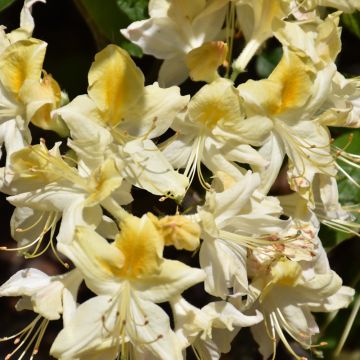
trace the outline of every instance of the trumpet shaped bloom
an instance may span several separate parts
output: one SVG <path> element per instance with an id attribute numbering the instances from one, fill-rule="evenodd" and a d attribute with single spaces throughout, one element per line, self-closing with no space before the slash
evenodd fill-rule
<path id="1" fill-rule="evenodd" d="M 64 324 L 71 318 L 76 308 L 76 300 L 78 291 L 82 278 L 78 270 L 73 270 L 65 274 L 57 276 L 49 276 L 39 270 L 33 268 L 29 268 L 24 270 L 19 271 L 0 287 L 0 296 L 21 296 L 21 299 L 17 302 L 16 307 L 17 311 L 26 310 L 30 310 L 38 314 L 36 318 L 20 332 L 14 335 L 1 340 L 9 340 L 15 338 L 15 344 L 18 344 L 14 350 L 5 357 L 9 360 L 15 354 L 27 343 L 21 355 L 17 355 L 19 359 L 23 358 L 30 347 L 33 343 L 32 358 L 39 351 L 39 347 L 50 320 L 58 320 L 62 315 Z"/>
<path id="2" fill-rule="evenodd" d="M 242 178 L 242 169 L 235 163 L 250 163 L 264 168 L 267 163 L 251 145 L 258 146 L 262 144 L 272 127 L 271 121 L 262 118 L 246 119 L 241 98 L 231 82 L 225 79 L 218 79 L 212 83 L 204 86 L 191 100 L 184 116 L 178 117 L 172 126 L 177 133 L 169 142 L 163 152 L 176 169 L 185 167 L 184 173 L 191 181 L 196 173 L 205 188 L 207 186 L 201 172 L 201 162 L 213 172 L 221 170 L 236 178 Z"/>
<path id="3" fill-rule="evenodd" d="M 319 71 L 315 70 L 309 61 L 304 60 L 294 53 L 285 49 L 282 59 L 268 79 L 257 81 L 250 80 L 238 87 L 240 94 L 245 100 L 245 107 L 250 118 L 262 116 L 272 121 L 274 126 L 266 142 L 259 152 L 272 163 L 263 173 L 263 180 L 262 191 L 267 192 L 277 176 L 285 155 L 289 156 L 289 166 L 288 175 L 291 188 L 300 193 L 312 203 L 314 198 L 310 188 L 315 174 L 320 173 L 335 177 L 337 171 L 330 147 L 330 136 L 327 127 L 322 124 L 320 110 L 330 92 L 331 80 L 335 72 L 335 67 L 332 63 Z"/>
<path id="4" fill-rule="evenodd" d="M 175 331 L 177 336 L 186 347 L 192 345 L 194 351 L 199 359 L 207 359 L 216 360 L 220 359 L 221 353 L 228 353 L 231 348 L 231 342 L 238 333 L 242 327 L 246 327 L 254 325 L 262 320 L 262 315 L 258 312 L 254 315 L 244 315 L 234 307 L 231 303 L 224 301 L 219 301 L 210 303 L 199 309 L 192 305 L 179 295 L 178 297 L 171 301 L 175 322 Z"/>
<path id="5" fill-rule="evenodd" d="M 264 316 L 264 322 L 253 327 L 252 332 L 260 347 L 259 349 L 264 358 L 268 358 L 276 349 L 276 343 L 280 339 L 292 355 L 297 359 L 301 359 L 290 346 L 284 335 L 283 329 L 293 338 L 305 348 L 312 348 L 312 337 L 320 331 L 311 312 L 321 312 L 332 311 L 349 305 L 354 294 L 354 290 L 348 287 L 341 286 L 342 282 L 339 276 L 331 270 L 324 272 L 316 272 L 311 268 L 304 271 L 300 264 L 283 258 L 274 261 L 271 267 L 265 264 L 263 272 L 258 271 L 250 287 L 253 294 L 258 296 L 258 305 Z"/>
<path id="6" fill-rule="evenodd" d="M 217 193 L 213 191 L 208 192 L 204 206 L 198 208 L 198 212 L 195 216 L 198 220 L 202 228 L 202 236 L 204 240 L 201 245 L 199 257 L 201 266 L 207 274 L 205 285 L 206 291 L 213 295 L 218 296 L 224 299 L 231 294 L 230 287 L 234 296 L 247 294 L 248 290 L 247 265 L 247 250 L 265 246 L 276 247 L 276 242 L 272 242 L 272 235 L 283 236 L 284 238 L 290 234 L 294 237 L 297 233 L 290 228 L 290 222 L 278 219 L 281 211 L 277 201 L 273 198 L 258 197 L 256 190 L 260 183 L 259 175 L 248 172 L 243 178 L 232 185 Z"/>
<path id="7" fill-rule="evenodd" d="M 143 75 L 126 52 L 115 45 L 110 45 L 97 54 L 89 72 L 89 82 L 88 95 L 80 95 L 69 104 L 55 112 L 61 115 L 69 128 L 72 138 L 70 145 L 77 153 L 83 165 L 91 169 L 99 163 L 110 157 L 117 162 L 122 176 L 126 177 L 128 181 L 157 195 L 169 195 L 177 199 L 183 196 L 188 183 L 186 178 L 173 170 L 170 164 L 150 139 L 161 135 L 168 129 L 176 114 L 184 108 L 188 101 L 188 97 L 180 95 L 178 88 L 161 89 L 156 83 L 145 87 Z"/>
<path id="8" fill-rule="evenodd" d="M 149 0 L 149 11 L 150 19 L 134 22 L 126 29 L 121 30 L 122 34 L 134 43 L 141 47 L 144 52 L 164 60 L 159 73 L 159 82 L 161 86 L 168 86 L 182 83 L 188 76 L 190 70 L 196 80 L 213 80 L 215 72 L 223 57 L 222 46 L 219 48 L 213 40 L 217 40 L 225 19 L 226 5 L 230 2 L 227 0 L 163 1 Z M 208 61 L 210 56 L 216 62 L 207 64 L 200 71 L 194 61 L 194 57 Z"/>
<path id="9" fill-rule="evenodd" d="M 51 234 L 49 245 L 53 246 L 52 242 L 57 221 L 62 217 L 62 224 L 57 237 L 58 241 L 71 242 L 75 226 L 80 225 L 96 227 L 104 220 L 100 204 L 106 207 L 106 203 L 116 201 L 118 207 L 131 201 L 130 188 L 119 174 L 114 161 L 108 159 L 91 173 L 83 174 L 76 168 L 68 164 L 62 157 L 59 150 L 60 143 L 57 143 L 53 149 L 48 150 L 44 143 L 25 148 L 13 154 L 11 158 L 11 170 L 14 175 L 11 185 L 16 194 L 7 198 L 9 202 L 16 206 L 12 221 L 12 233 L 21 246 L 17 249 L 29 250 L 34 244 L 38 250 L 48 230 Z"/>
<path id="10" fill-rule="evenodd" d="M 111 351 L 113 359 L 121 353 L 121 356 L 130 356 L 131 352 L 148 352 L 159 358 L 181 359 L 181 347 L 176 338 L 175 334 L 170 328 L 168 317 L 164 311 L 154 303 L 168 301 L 189 287 L 203 280 L 205 275 L 202 270 L 191 268 L 177 261 L 164 259 L 162 255 L 164 240 L 151 221 L 145 214 L 141 219 L 130 215 L 121 222 L 121 232 L 111 244 L 88 228 L 78 227 L 74 243 L 67 245 L 61 244 L 59 249 L 70 258 L 83 274 L 87 286 L 98 295 L 80 306 L 72 322 L 62 330 L 54 342 L 51 353 L 58 358 L 82 358 L 91 350 L 93 354 L 104 355 Z M 87 318 L 85 323 L 81 321 L 85 315 L 86 308 Z"/>
<path id="11" fill-rule="evenodd" d="M 56 106 L 56 102 L 54 96 L 54 90 L 58 83 L 46 74 L 42 79 L 42 67 L 47 44 L 37 39 L 30 38 L 25 40 L 20 40 L 8 46 L 0 55 L 0 144 L 4 144 L 7 153 L 6 164 L 8 164 L 12 153 L 22 148 L 31 142 L 31 135 L 28 128 L 29 122 L 33 119 L 43 117 L 49 116 L 50 108 Z M 11 179 L 11 174 L 5 166 L 2 183 L 5 191 L 7 186 Z M 59 119 L 56 126 L 48 120 L 48 128 L 57 127 L 60 133 L 62 124 Z M 61 93 L 59 87 L 57 92 Z"/>

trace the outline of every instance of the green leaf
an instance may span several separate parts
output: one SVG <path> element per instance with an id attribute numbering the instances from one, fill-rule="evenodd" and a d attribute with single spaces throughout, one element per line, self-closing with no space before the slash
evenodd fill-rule
<path id="1" fill-rule="evenodd" d="M 360 38 L 360 12 L 358 11 L 351 14 L 344 14 L 341 16 L 343 24 L 349 31 L 359 38 Z"/>
<path id="2" fill-rule="evenodd" d="M 11 5 L 11 4 L 15 2 L 15 0 L 0 0 L 0 11 L 4 10 L 6 8 Z"/>
<path id="3" fill-rule="evenodd" d="M 260 78 L 266 78 L 269 76 L 280 60 L 282 56 L 282 48 L 280 47 L 276 47 L 278 48 L 263 51 L 256 59 L 255 68 L 256 66 L 256 71 Z"/>
<path id="4" fill-rule="evenodd" d="M 121 11 L 125 13 L 132 22 L 144 19 L 148 17 L 148 0 L 117 0 L 117 5 Z"/>
<path id="5" fill-rule="evenodd" d="M 125 28 L 131 23 L 136 20 L 146 17 L 148 0 L 138 0 L 134 1 L 130 0 L 108 0 L 104 1 L 98 0 L 75 0 L 75 3 L 89 25 L 99 49 L 102 48 L 109 43 L 113 43 L 125 48 L 131 55 L 140 57 L 142 54 L 141 49 L 136 45 L 131 43 L 120 34 L 120 29 Z"/>

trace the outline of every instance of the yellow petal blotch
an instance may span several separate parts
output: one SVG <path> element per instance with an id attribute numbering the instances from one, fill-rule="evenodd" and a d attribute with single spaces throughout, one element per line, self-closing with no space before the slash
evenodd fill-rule
<path id="1" fill-rule="evenodd" d="M 103 113 L 103 118 L 107 125 L 113 127 L 119 124 L 127 110 L 135 103 L 142 94 L 144 90 L 144 77 L 141 71 L 135 64 L 126 51 L 115 45 L 109 45 L 97 54 L 96 53 L 95 60 L 90 69 L 88 77 L 89 83 L 88 93 L 97 106 Z"/>

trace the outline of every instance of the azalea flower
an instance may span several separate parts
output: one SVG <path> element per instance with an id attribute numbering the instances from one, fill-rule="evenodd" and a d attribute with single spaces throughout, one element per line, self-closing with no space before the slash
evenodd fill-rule
<path id="1" fill-rule="evenodd" d="M 86 284 L 97 296 L 82 304 L 78 309 L 72 321 L 60 332 L 51 349 L 51 354 L 58 358 L 85 358 L 89 354 L 114 358 L 121 353 L 121 356 L 130 356 L 135 353 L 149 353 L 158 358 L 182 359 L 181 348 L 174 333 L 170 328 L 168 315 L 155 303 L 167 301 L 180 294 L 187 288 L 204 280 L 204 274 L 202 270 L 191 268 L 178 261 L 164 259 L 162 255 L 164 244 L 164 239 L 147 216 L 139 218 L 129 215 L 120 224 L 121 231 L 113 243 L 109 243 L 95 232 L 86 227 L 78 227 L 74 241 L 70 245 L 59 244 L 59 249 L 69 257 L 83 274 Z"/>
<path id="2" fill-rule="evenodd" d="M 258 312 L 254 315 L 244 315 L 234 307 L 231 303 L 223 301 L 212 302 L 199 309 L 189 303 L 183 297 L 179 296 L 170 301 L 174 313 L 175 325 L 175 332 L 177 336 L 183 344 L 184 348 L 191 345 L 198 359 L 204 359 L 219 360 L 222 353 L 228 353 L 231 348 L 231 342 L 238 333 L 242 327 L 246 327 L 251 326 L 259 322 L 263 319 L 261 313 Z"/>
<path id="3" fill-rule="evenodd" d="M 11 170 L 14 176 L 11 184 L 14 195 L 7 198 L 10 203 L 17 207 L 14 212 L 12 219 L 12 235 L 19 243 L 19 247 L 10 250 L 25 250 L 30 257 L 35 255 L 39 250 L 46 233 L 50 231 L 50 240 L 45 248 L 51 246 L 55 252 L 53 240 L 57 222 L 62 216 L 62 221 L 57 238 L 58 241 L 71 242 L 76 225 L 101 227 L 101 223 L 106 221 L 102 214 L 101 204 L 106 208 L 106 204 L 110 203 L 109 210 L 115 212 L 116 217 L 121 209 L 120 205 L 131 202 L 130 187 L 123 180 L 113 160 L 109 159 L 95 169 L 92 173 L 82 174 L 80 170 L 68 164 L 62 157 L 59 150 L 60 143 L 56 144 L 53 149 L 48 150 L 43 142 L 41 144 L 28 147 L 13 154 L 11 158 Z M 30 255 L 28 250 L 35 245 L 34 251 Z"/>
<path id="4" fill-rule="evenodd" d="M 184 196 L 187 185 L 187 179 L 175 171 L 151 139 L 160 136 L 168 129 L 177 113 L 185 107 L 188 101 L 188 96 L 181 96 L 178 88 L 161 89 L 156 83 L 145 87 L 143 75 L 126 52 L 115 45 L 110 45 L 97 54 L 89 72 L 89 84 L 88 95 L 79 96 L 66 106 L 54 112 L 60 114 L 69 128 L 72 139 L 69 144 L 77 153 L 82 165 L 90 170 L 109 157 L 115 160 L 122 176 L 134 185 L 145 189 L 157 195 L 165 195 L 179 200 Z"/>
<path id="5" fill-rule="evenodd" d="M 6 164 L 8 164 L 12 153 L 24 147 L 31 142 L 31 135 L 28 128 L 29 122 L 33 120 L 35 124 L 40 125 L 47 123 L 43 128 L 53 129 L 65 135 L 66 130 L 60 119 L 53 121 L 49 119 L 50 109 L 60 104 L 61 91 L 56 82 L 48 75 L 42 76 L 42 66 L 44 59 L 47 44 L 37 39 L 30 38 L 25 40 L 20 40 L 8 46 L 0 55 L 0 144 L 5 144 L 6 153 L 7 155 Z M 11 180 L 11 175 L 6 166 L 2 170 L 2 181 L 3 191 L 6 192 L 8 184 Z M 55 93 L 57 93 L 58 99 L 56 99 Z"/>
<path id="6" fill-rule="evenodd" d="M 265 194 L 270 188 L 277 176 L 286 154 L 289 158 L 289 166 L 288 175 L 291 188 L 298 192 L 313 205 L 313 195 L 311 191 L 311 184 L 316 173 L 324 174 L 330 176 L 335 176 L 337 171 L 334 159 L 331 153 L 329 131 L 321 122 L 321 108 L 330 92 L 331 80 L 335 72 L 335 66 L 332 62 L 321 70 L 314 69 L 307 58 L 301 58 L 289 50 L 285 48 L 282 59 L 268 79 L 256 81 L 250 80 L 238 87 L 239 92 L 245 100 L 244 105 L 249 118 L 262 116 L 272 121 L 273 127 L 266 142 L 259 151 L 262 156 L 270 161 L 271 165 L 266 169 L 262 170 L 262 190 Z"/>
<path id="7" fill-rule="evenodd" d="M 39 347 L 49 322 L 53 320 L 58 320 L 63 315 L 64 324 L 71 319 L 76 308 L 76 302 L 77 294 L 82 278 L 78 270 L 73 270 L 65 274 L 57 276 L 49 276 L 37 269 L 29 268 L 19 271 L 0 287 L 0 296 L 21 296 L 21 299 L 17 302 L 16 307 L 17 311 L 26 310 L 30 310 L 39 314 L 31 323 L 18 333 L 12 336 L 1 339 L 3 341 L 15 338 L 15 344 L 19 345 L 9 354 L 5 357 L 10 360 L 28 341 L 28 343 L 18 359 L 22 359 L 33 343 L 32 358 L 39 351 Z"/>
<path id="8" fill-rule="evenodd" d="M 341 44 L 339 22 L 340 12 L 330 13 L 323 21 L 316 17 L 310 22 L 300 23 L 296 22 L 278 21 L 274 25 L 274 34 L 281 43 L 292 51 L 296 53 L 301 57 L 305 54 L 310 58 L 314 64 L 319 70 L 334 62 L 341 49 Z M 329 90 L 329 94 L 323 107 L 325 111 L 321 116 L 321 121 L 324 125 L 331 126 L 359 127 L 359 105 L 358 101 L 359 95 L 359 82 L 358 78 L 346 78 L 337 71 L 332 78 L 331 88 Z"/>
<path id="9" fill-rule="evenodd" d="M 211 191 L 207 193 L 206 200 L 204 206 L 198 208 L 198 212 L 194 216 L 200 223 L 202 230 L 202 242 L 199 255 L 201 268 L 206 272 L 205 289 L 208 293 L 225 299 L 230 295 L 236 296 L 246 295 L 248 291 L 247 262 L 247 249 L 261 248 L 267 246 L 271 247 L 276 253 L 276 239 L 283 237 L 295 238 L 297 234 L 296 230 L 291 228 L 291 222 L 284 220 L 280 220 L 281 209 L 276 199 L 259 196 L 256 190 L 260 183 L 259 175 L 248 172 L 243 178 L 222 191 L 218 192 Z M 276 234 L 274 241 L 272 236 Z"/>
<path id="10" fill-rule="evenodd" d="M 280 258 L 272 263 L 270 268 L 267 263 L 262 272 L 258 271 L 250 286 L 250 290 L 258 299 L 256 305 L 264 315 L 264 322 L 251 328 L 254 338 L 259 345 L 259 349 L 265 360 L 276 351 L 277 340 L 281 340 L 289 352 L 297 359 L 301 359 L 290 346 L 284 334 L 284 330 L 295 340 L 305 348 L 313 347 L 312 337 L 320 331 L 311 312 L 324 312 L 331 311 L 348 306 L 354 294 L 354 290 L 348 287 L 342 286 L 342 282 L 339 276 L 331 270 L 315 272 L 313 267 L 309 266 L 304 271 L 300 263 L 291 261 L 284 258 Z"/>
<path id="11" fill-rule="evenodd" d="M 188 77 L 189 71 L 195 73 L 196 80 L 209 80 L 213 78 L 216 70 L 224 56 L 223 45 L 219 46 L 212 40 L 220 40 L 220 32 L 225 19 L 226 9 L 229 0 L 210 0 L 193 2 L 189 1 L 163 1 L 149 0 L 149 19 L 135 22 L 129 25 L 128 29 L 122 29 L 121 33 L 127 38 L 141 48 L 143 52 L 164 60 L 159 73 L 159 82 L 162 87 L 180 84 Z M 202 74 L 196 69 L 198 65 L 193 61 L 194 57 L 204 60 Z M 207 63 L 209 56 L 216 61 Z"/>
<path id="12" fill-rule="evenodd" d="M 214 173 L 221 170 L 236 178 L 241 178 L 244 171 L 236 163 L 246 163 L 255 164 L 260 167 L 265 167 L 267 163 L 251 145 L 258 146 L 262 144 L 271 128 L 271 121 L 261 118 L 248 120 L 245 115 L 241 98 L 231 82 L 225 79 L 219 79 L 210 84 L 203 86 L 191 100 L 184 116 L 179 116 L 171 126 L 178 133 L 165 144 L 163 152 L 176 169 L 185 167 L 184 174 L 192 181 L 196 173 L 203 186 L 208 187 L 201 171 L 201 162 Z"/>

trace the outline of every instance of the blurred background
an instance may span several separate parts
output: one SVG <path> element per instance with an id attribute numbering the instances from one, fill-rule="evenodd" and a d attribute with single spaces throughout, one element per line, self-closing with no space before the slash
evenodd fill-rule
<path id="1" fill-rule="evenodd" d="M 148 56 L 141 56 L 141 51 L 121 37 L 119 29 L 125 27 L 133 21 L 147 17 L 146 0 L 47 0 L 47 4 L 36 3 L 33 12 L 36 26 L 33 36 L 47 42 L 48 46 L 44 67 L 59 83 L 62 89 L 68 93 L 70 100 L 78 95 L 86 93 L 88 71 L 96 52 L 109 43 L 116 43 L 124 47 L 134 55 L 134 59 L 145 75 L 147 84 L 156 81 L 160 61 Z M 327 228 L 322 228 L 320 236 L 327 248 L 331 266 L 343 279 L 345 285 L 356 287 L 359 294 L 360 286 L 360 239 L 345 237 Z M 360 17 L 358 13 L 343 19 L 344 25 L 342 36 L 343 49 L 337 61 L 338 68 L 346 77 L 360 76 Z M 4 282 L 17 271 L 25 267 L 35 267 L 51 275 L 62 273 L 64 269 L 49 251 L 39 259 L 25 260 L 14 252 L 0 251 L 0 283 Z M 20 331 L 34 318 L 34 314 L 25 312 L 19 313 L 14 310 L 17 298 L 0 298 L 0 338 Z M 237 81 L 242 82 L 250 78 L 255 79 L 266 77 L 277 63 L 281 55 L 280 45 L 275 40 L 269 40 L 261 55 L 251 61 L 248 72 L 241 75 Z M 324 336 L 318 341 L 325 341 L 329 344 L 324 350 L 324 358 L 329 360 L 348 318 L 352 308 L 340 311 L 334 319 L 325 314 L 317 317 Z M 170 202 L 159 203 L 157 198 L 137 189 L 132 210 L 137 216 L 151 210 L 158 214 L 174 212 L 176 207 Z M 224 355 L 221 359 L 260 359 L 256 345 L 247 329 L 243 329 L 234 342 L 231 353 Z M 18 27 L 20 12 L 23 4 L 21 0 L 7 0 L 0 3 L 0 24 L 6 26 L 8 31 Z M 358 315 L 339 359 L 360 360 L 360 317 Z M 9 223 L 13 208 L 6 202 L 5 195 L 0 195 L 1 223 L 0 246 L 14 247 L 16 243 L 10 239 Z M 51 322 L 47 331 L 37 359 L 50 359 L 48 351 L 52 341 L 61 327 L 61 322 Z M 341 199 L 346 202 L 358 204 L 360 200 L 360 190 L 339 178 L 340 183 Z M 200 306 L 207 302 L 200 287 L 196 287 L 185 294 L 193 303 Z M 44 137 L 49 145 L 58 139 L 54 134 L 32 127 L 33 143 L 38 143 L 39 137 Z M 273 195 L 287 193 L 288 189 L 284 171 L 272 190 Z M 188 81 L 181 86 L 183 94 L 194 94 L 202 84 Z M 16 347 L 10 341 L 0 343 L 0 359 L 4 357 Z M 186 202 L 194 206 L 198 201 L 201 188 L 195 186 L 195 190 L 187 196 Z M 360 153 L 360 138 L 356 133 L 351 147 L 353 152 Z M 180 253 L 181 260 L 196 266 L 196 260 L 184 253 Z M 293 359 L 280 347 L 276 359 Z M 343 137 L 348 135 L 342 130 L 334 129 L 333 137 Z M 313 359 L 315 355 L 304 352 L 295 346 L 298 353 Z M 80 295 L 85 300 L 89 295 L 85 288 Z M 359 172 L 350 172 L 360 182 Z M 170 249 L 168 257 L 175 256 Z M 18 359 L 19 355 L 14 355 L 13 359 Z M 27 354 L 25 360 L 31 357 Z"/>

